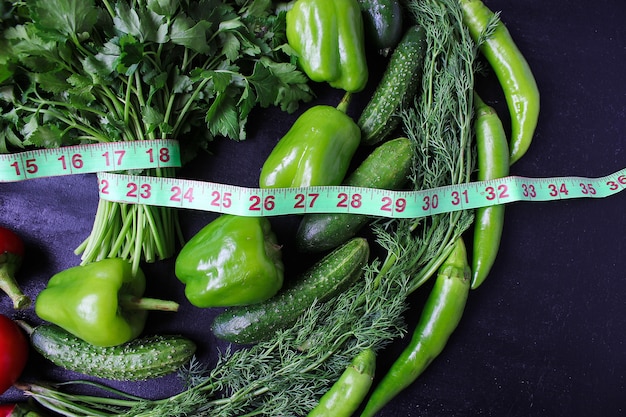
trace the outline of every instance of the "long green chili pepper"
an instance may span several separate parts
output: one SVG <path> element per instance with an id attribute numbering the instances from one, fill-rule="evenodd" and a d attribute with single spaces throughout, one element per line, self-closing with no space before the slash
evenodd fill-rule
<path id="1" fill-rule="evenodd" d="M 510 159 L 510 164 L 514 163 L 526 153 L 532 141 L 538 119 L 540 106 L 540 96 L 536 81 L 528 63 L 514 41 L 505 25 L 499 20 L 499 16 L 493 12 L 480 0 L 459 0 L 463 13 L 463 20 L 468 29 L 473 40 L 478 43 L 480 50 L 493 69 L 503 90 L 511 116 Z"/>
<path id="2" fill-rule="evenodd" d="M 504 177 L 509 175 L 509 149 L 505 131 L 501 121 L 494 109 L 482 101 L 478 95 L 474 93 L 474 102 L 476 110 L 475 129 L 475 134 L 477 150 L 477 161 L 478 167 L 477 180 L 481 181 Z M 486 278 L 494 263 L 499 249 L 503 229 L 505 205 L 495 205 L 487 207 L 478 208 L 475 213 L 475 217 L 472 256 L 472 275 L 471 288 L 474 289 L 481 285 Z M 500 190 L 492 189 L 490 195 L 495 199 Z"/>
<path id="3" fill-rule="evenodd" d="M 375 352 L 371 349 L 365 349 L 354 358 L 351 363 L 329 390 L 320 399 L 318 404 L 306 417 L 351 417 L 366 396 L 372 384 L 376 365 L 376 357 Z"/>
<path id="4" fill-rule="evenodd" d="M 419 321 L 409 344 L 392 365 L 389 371 L 375 388 L 365 407 L 361 417 L 372 417 L 398 394 L 416 380 L 428 366 L 441 352 L 461 319 L 469 293 L 471 272 L 467 259 L 466 247 L 463 241 L 460 237 L 455 243 L 455 247 L 448 257 L 440 267 L 433 287 L 426 302 Z"/>

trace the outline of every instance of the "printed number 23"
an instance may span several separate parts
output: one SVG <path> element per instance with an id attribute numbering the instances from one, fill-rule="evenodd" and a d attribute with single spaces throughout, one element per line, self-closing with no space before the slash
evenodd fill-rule
<path id="1" fill-rule="evenodd" d="M 127 185 L 128 192 L 127 192 L 126 196 L 131 198 L 135 198 L 139 197 L 143 199 L 148 199 L 151 195 L 151 188 L 150 184 L 143 184 L 139 185 L 133 182 L 129 182 Z"/>

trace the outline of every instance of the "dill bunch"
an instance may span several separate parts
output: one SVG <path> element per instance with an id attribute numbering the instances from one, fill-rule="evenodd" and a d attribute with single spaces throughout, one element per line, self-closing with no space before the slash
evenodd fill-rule
<path id="1" fill-rule="evenodd" d="M 462 21 L 462 11 L 455 0 L 405 0 L 404 5 L 410 13 L 414 23 L 425 29 L 427 41 L 427 52 L 424 63 L 421 93 L 415 97 L 413 104 L 402 109 L 401 115 L 403 131 L 415 146 L 415 157 L 411 179 L 414 191 L 469 182 L 475 165 L 472 125 L 474 76 L 478 51 Z M 388 251 L 387 263 L 403 262 L 402 269 L 413 277 L 410 283 L 410 292 L 415 291 L 432 276 L 451 251 L 454 243 L 473 222 L 473 212 L 463 210 L 415 219 L 404 219 L 378 223 L 375 228 L 379 243 Z M 424 201 L 425 205 L 437 205 L 435 198 Z"/>

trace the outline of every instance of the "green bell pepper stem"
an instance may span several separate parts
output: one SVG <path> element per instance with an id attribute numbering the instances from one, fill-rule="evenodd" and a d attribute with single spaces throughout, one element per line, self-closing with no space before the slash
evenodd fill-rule
<path id="1" fill-rule="evenodd" d="M 344 113 L 347 113 L 351 100 L 352 96 L 352 93 L 348 92 L 346 92 L 339 103 L 336 107 L 336 109 Z"/>
<path id="2" fill-rule="evenodd" d="M 179 310 L 179 305 L 177 302 L 152 298 L 142 297 L 137 297 L 127 294 L 123 294 L 119 296 L 119 305 L 122 309 L 130 311 L 137 310 L 143 310 L 166 311 L 175 312 Z"/>
<path id="3" fill-rule="evenodd" d="M 24 244 L 21 238 L 17 233 L 10 229 L 0 226 L 0 289 L 10 297 L 13 303 L 14 309 L 22 309 L 28 307 L 31 301 L 30 298 L 24 295 L 15 278 L 16 273 L 20 267 L 25 251 Z"/>

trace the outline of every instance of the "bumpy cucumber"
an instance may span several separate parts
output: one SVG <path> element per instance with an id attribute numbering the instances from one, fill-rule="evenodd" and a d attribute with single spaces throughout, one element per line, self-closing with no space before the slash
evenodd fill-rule
<path id="1" fill-rule="evenodd" d="M 125 381 L 136 381 L 159 377 L 175 371 L 190 360 L 196 349 L 195 343 L 181 336 L 176 335 L 154 336 L 138 339 L 115 347 L 102 347 L 94 346 L 71 334 L 56 325 L 44 324 L 34 328 L 30 335 L 31 343 L 36 351 L 44 357 L 60 367 L 86 375 L 105 379 Z"/>
<path id="2" fill-rule="evenodd" d="M 343 185 L 393 190 L 401 188 L 406 182 L 411 169 L 414 154 L 412 142 L 408 139 L 403 137 L 388 141 L 378 146 L 344 181 Z M 338 246 L 356 235 L 365 225 L 371 221 L 372 217 L 364 215 L 337 213 L 322 213 L 318 214 L 306 214 L 301 221 L 296 236 L 296 243 L 298 250 L 306 252 L 316 252 L 331 249 Z"/>
<path id="3" fill-rule="evenodd" d="M 218 315 L 213 322 L 212 330 L 217 337 L 232 342 L 243 344 L 256 343 L 270 338 L 279 330 L 288 328 L 293 325 L 297 320 L 312 304 L 316 300 L 323 302 L 344 290 L 358 279 L 361 275 L 369 257 L 369 246 L 366 239 L 360 238 L 354 238 L 327 255 L 306 271 L 292 283 L 288 285 L 275 296 L 264 302 L 247 306 L 231 308 Z"/>
<path id="4" fill-rule="evenodd" d="M 364 23 L 364 27 L 367 40 L 371 41 L 381 55 L 386 56 L 396 47 L 403 35 L 403 10 L 399 0 L 358 0 L 362 12 Z"/>
<path id="5" fill-rule="evenodd" d="M 362 132 L 361 143 L 365 145 L 373 145 L 386 139 L 400 123 L 399 113 L 403 106 L 413 99 L 421 84 L 424 57 L 427 49 L 425 32 L 423 28 L 416 26 L 410 26 L 392 54 L 380 81 L 370 100 L 366 105 L 357 122 Z"/>

